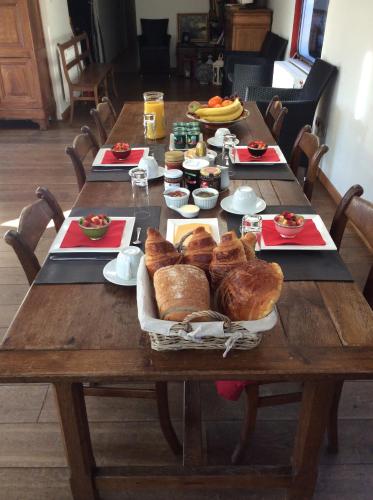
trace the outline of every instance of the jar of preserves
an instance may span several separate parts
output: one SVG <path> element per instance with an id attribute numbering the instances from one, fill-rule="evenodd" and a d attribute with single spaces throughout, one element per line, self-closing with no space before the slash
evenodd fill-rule
<path id="1" fill-rule="evenodd" d="M 170 189 L 176 189 L 182 187 L 183 175 L 183 171 L 178 169 L 170 169 L 165 172 L 164 178 L 164 182 L 165 190 Z"/>
<path id="2" fill-rule="evenodd" d="M 200 187 L 204 187 L 213 188 L 220 191 L 221 181 L 221 169 L 214 166 L 209 167 L 205 167 L 200 170 Z"/>

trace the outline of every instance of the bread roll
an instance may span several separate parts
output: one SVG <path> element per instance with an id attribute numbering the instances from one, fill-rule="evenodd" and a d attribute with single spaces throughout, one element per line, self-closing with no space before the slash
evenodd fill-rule
<path id="1" fill-rule="evenodd" d="M 283 279 L 283 274 L 280 266 L 276 263 L 271 263 L 258 259 L 254 259 L 239 266 L 231 271 L 224 279 L 221 284 L 217 293 L 217 298 L 220 310 L 232 320 L 255 320 L 260 319 L 268 315 L 271 311 L 279 298 L 282 289 Z"/>
<path id="2" fill-rule="evenodd" d="M 182 321 L 185 317 L 193 312 L 208 310 L 210 307 L 210 299 L 209 284 L 205 274 L 202 270 L 195 266 L 179 264 L 162 268 L 156 271 L 154 275 L 154 284 L 156 300 L 160 319 L 174 321 Z M 203 321 L 203 319 L 198 319 L 198 321 Z"/>
<path id="3" fill-rule="evenodd" d="M 210 266 L 210 271 L 213 287 L 217 287 L 228 272 L 238 265 L 244 262 L 247 260 L 242 242 L 238 239 L 236 234 L 234 231 L 230 231 L 221 235 L 221 240 L 217 247 L 213 249 L 213 255 Z"/>
<path id="4" fill-rule="evenodd" d="M 255 252 L 255 246 L 257 241 L 256 238 L 255 234 L 248 232 L 243 235 L 240 239 L 243 245 L 246 257 L 248 261 L 251 260 L 256 257 Z"/>
<path id="5" fill-rule="evenodd" d="M 178 263 L 181 261 L 182 256 L 178 253 L 173 245 L 168 241 L 154 228 L 148 228 L 147 233 L 147 238 L 145 244 L 145 260 L 146 266 L 151 277 L 154 275 L 155 271 L 163 267 Z"/>
<path id="6" fill-rule="evenodd" d="M 213 249 L 216 247 L 216 243 L 211 234 L 204 229 L 201 225 L 194 230 L 185 251 L 183 259 L 183 263 L 197 266 L 208 273 L 210 261 L 211 263 Z"/>

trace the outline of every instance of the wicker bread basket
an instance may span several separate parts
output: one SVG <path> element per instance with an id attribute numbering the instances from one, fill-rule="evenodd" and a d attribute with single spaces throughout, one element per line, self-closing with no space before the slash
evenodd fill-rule
<path id="1" fill-rule="evenodd" d="M 202 311 L 193 313 L 187 316 L 184 321 L 180 323 L 158 319 L 158 316 L 153 287 L 145 263 L 145 257 L 142 257 L 137 276 L 137 297 L 138 317 L 142 329 L 149 334 L 152 349 L 159 351 L 166 351 L 188 349 L 215 349 L 224 350 L 223 357 L 226 357 L 231 348 L 246 350 L 255 348 L 261 342 L 262 333 L 273 328 L 277 322 L 278 316 L 275 308 L 266 318 L 258 320 L 233 322 L 226 316 L 214 311 Z M 200 317 L 211 316 L 211 322 L 190 322 Z"/>

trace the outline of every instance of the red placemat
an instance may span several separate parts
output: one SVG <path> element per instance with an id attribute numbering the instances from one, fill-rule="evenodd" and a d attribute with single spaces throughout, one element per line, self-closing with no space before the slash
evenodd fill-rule
<path id="1" fill-rule="evenodd" d="M 240 162 L 253 162 L 257 163 L 266 162 L 280 162 L 280 158 L 276 150 L 272 147 L 268 147 L 267 151 L 260 157 L 256 157 L 252 156 L 246 148 L 236 148 L 238 158 Z"/>
<path id="2" fill-rule="evenodd" d="M 99 240 L 91 240 L 85 235 L 83 233 L 79 226 L 78 221 L 73 220 L 70 224 L 68 229 L 60 246 L 60 248 L 88 247 L 107 248 L 115 248 L 120 247 L 121 242 L 126 223 L 126 220 L 116 220 L 112 221 L 105 236 Z"/>
<path id="3" fill-rule="evenodd" d="M 144 154 L 145 150 L 143 149 L 135 149 L 137 150 L 132 150 L 127 158 L 123 160 L 121 159 L 117 159 L 109 149 L 104 154 L 101 164 L 102 165 L 118 164 L 119 165 L 137 165 Z"/>
<path id="4" fill-rule="evenodd" d="M 327 245 L 316 227 L 312 219 L 305 219 L 304 229 L 293 238 L 284 238 L 276 231 L 274 220 L 263 220 L 262 224 L 262 236 L 266 246 L 289 245 L 320 246 Z"/>

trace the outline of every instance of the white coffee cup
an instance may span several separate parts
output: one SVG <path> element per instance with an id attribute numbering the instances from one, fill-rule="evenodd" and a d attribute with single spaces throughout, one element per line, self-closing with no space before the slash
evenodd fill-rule
<path id="1" fill-rule="evenodd" d="M 230 130 L 227 128 L 218 128 L 215 133 L 215 139 L 217 143 L 223 144 L 224 136 L 228 134 L 230 134 Z"/>
<path id="2" fill-rule="evenodd" d="M 256 209 L 257 200 L 257 196 L 253 188 L 249 186 L 241 186 L 233 193 L 232 204 L 233 208 L 236 210 L 246 214 L 255 213 Z"/>
<path id="3" fill-rule="evenodd" d="M 156 160 L 153 156 L 143 156 L 140 160 L 138 166 L 138 168 L 140 168 L 147 171 L 148 177 L 149 178 L 157 177 L 158 173 L 158 164 Z"/>
<path id="4" fill-rule="evenodd" d="M 120 249 L 116 261 L 116 273 L 119 278 L 127 281 L 136 278 L 140 260 L 143 254 L 140 248 L 133 246 Z"/>

